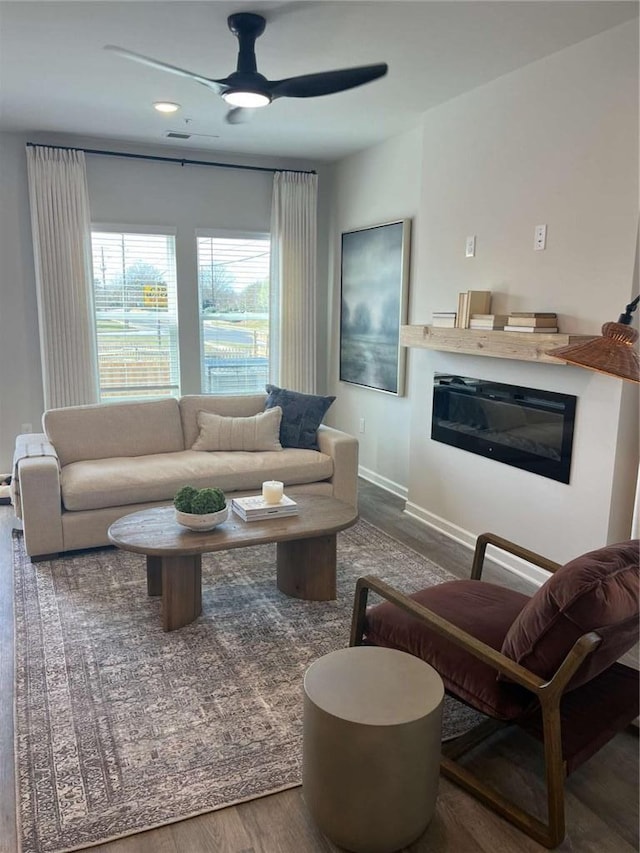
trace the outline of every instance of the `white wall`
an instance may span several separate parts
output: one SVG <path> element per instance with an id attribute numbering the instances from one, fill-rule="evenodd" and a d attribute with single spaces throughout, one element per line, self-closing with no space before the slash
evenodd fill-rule
<path id="1" fill-rule="evenodd" d="M 99 223 L 175 226 L 182 393 L 197 393 L 200 389 L 197 279 L 194 235 L 197 228 L 269 232 L 273 173 L 96 156 L 86 155 L 88 188 L 92 220 Z M 3 202 L 0 213 L 2 264 L 0 268 L 1 303 L 0 372 L 0 472 L 9 471 L 14 440 L 23 423 L 30 422 L 38 432 L 42 413 L 42 393 L 34 277 L 28 205 L 25 147 L 26 137 L 0 133 L 0 177 Z M 208 152 L 180 151 L 111 143 L 107 140 L 83 139 L 31 133 L 29 140 L 44 144 L 62 144 L 92 148 L 266 166 L 270 168 L 315 169 L 313 162 L 220 156 Z M 326 343 L 324 321 L 326 314 L 326 251 L 321 241 L 318 312 L 321 322 L 318 345 L 324 374 Z M 325 189 L 320 204 L 326 208 Z"/>
<path id="2" fill-rule="evenodd" d="M 413 289 L 419 277 L 415 248 L 421 228 L 419 209 L 420 193 L 421 132 L 416 128 L 357 155 L 344 159 L 335 167 L 332 219 L 332 231 L 330 267 L 334 283 L 330 322 L 331 335 L 328 353 L 328 374 L 330 390 L 338 398 L 329 411 L 328 422 L 339 423 L 341 428 L 357 436 L 360 443 L 360 469 L 364 476 L 406 498 L 409 475 L 409 427 L 411 400 L 406 396 L 400 397 L 339 381 L 340 271 L 340 238 L 342 232 L 406 218 L 412 218 L 411 280 Z M 359 433 L 361 417 L 365 422 L 365 433 Z M 413 297 L 410 289 L 410 304 Z"/>
<path id="3" fill-rule="evenodd" d="M 417 133 L 396 139 L 337 164 L 335 239 L 342 229 L 415 213 L 410 323 L 428 324 L 433 310 L 455 310 L 457 292 L 468 289 L 491 289 L 497 314 L 514 310 L 555 310 L 563 331 L 597 334 L 603 321 L 616 319 L 631 296 L 638 217 L 638 31 L 633 21 L 503 77 L 425 114 L 420 151 L 416 149 Z M 367 432 L 362 443 L 362 464 L 407 487 L 409 512 L 469 544 L 483 530 L 492 530 L 560 561 L 628 534 L 631 524 L 631 472 L 638 469 L 638 394 L 618 380 L 576 368 L 410 349 L 408 398 L 401 400 L 383 400 L 370 391 L 339 385 L 340 404 L 334 404 L 340 427 L 357 430 L 357 416 L 367 414 Z M 568 486 L 430 440 L 432 377 L 437 370 L 578 395 L 578 405 L 571 482 Z M 534 227 L 541 222 L 548 225 L 547 251 L 533 252 Z M 476 258 L 464 258 L 465 236 L 477 234 Z M 340 286 L 337 274 L 334 280 L 334 302 Z M 334 362 L 328 375 L 337 376 Z"/>

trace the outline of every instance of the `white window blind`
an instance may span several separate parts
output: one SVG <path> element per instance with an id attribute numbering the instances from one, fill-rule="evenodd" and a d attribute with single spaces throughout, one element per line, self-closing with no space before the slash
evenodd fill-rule
<path id="1" fill-rule="evenodd" d="M 178 327 L 176 285 L 175 240 L 173 235 L 154 233 L 132 233 L 94 230 L 92 234 L 93 271 L 100 392 L 100 400 L 106 401 L 179 395 Z"/>
<path id="2" fill-rule="evenodd" d="M 219 236 L 199 234 L 197 238 L 197 256 L 200 312 L 201 352 L 201 388 L 204 393 L 221 394 L 259 393 L 264 390 L 269 374 L 269 283 L 270 241 L 268 237 Z"/>

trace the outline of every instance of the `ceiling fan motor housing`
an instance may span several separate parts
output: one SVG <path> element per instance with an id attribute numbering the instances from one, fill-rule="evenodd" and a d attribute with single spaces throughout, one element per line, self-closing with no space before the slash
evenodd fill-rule
<path id="1" fill-rule="evenodd" d="M 238 38 L 239 48 L 237 67 L 237 72 L 245 72 L 249 73 L 257 71 L 257 67 L 254 47 L 256 39 L 265 31 L 266 21 L 262 16 L 252 13 L 236 13 L 228 17 L 227 21 L 230 31 Z"/>
<path id="2" fill-rule="evenodd" d="M 247 105 L 233 98 L 236 94 L 241 98 L 246 93 L 252 93 L 258 96 L 261 103 L 252 104 L 260 107 L 269 104 L 272 99 L 267 78 L 257 72 L 257 64 L 255 54 L 255 40 L 264 32 L 266 24 L 265 18 L 257 14 L 251 13 L 236 13 L 229 16 L 227 20 L 229 30 L 238 38 L 239 46 L 236 71 L 229 75 L 224 82 L 226 90 L 223 94 L 224 99 L 229 103 L 236 106 Z"/>

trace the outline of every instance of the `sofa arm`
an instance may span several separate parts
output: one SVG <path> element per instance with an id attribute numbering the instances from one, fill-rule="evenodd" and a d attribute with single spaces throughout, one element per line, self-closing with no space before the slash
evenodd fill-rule
<path id="1" fill-rule="evenodd" d="M 64 550 L 62 527 L 60 477 L 57 457 L 49 456 L 28 456 L 17 461 L 14 472 L 17 481 L 16 488 L 19 494 L 19 513 L 22 520 L 25 548 L 28 555 L 33 558 L 57 553 Z"/>
<path id="2" fill-rule="evenodd" d="M 359 447 L 357 439 L 346 433 L 325 425 L 320 425 L 317 434 L 319 450 L 333 459 L 334 469 L 331 480 L 333 487 L 333 496 L 337 499 L 349 504 L 357 508 L 358 451 Z"/>

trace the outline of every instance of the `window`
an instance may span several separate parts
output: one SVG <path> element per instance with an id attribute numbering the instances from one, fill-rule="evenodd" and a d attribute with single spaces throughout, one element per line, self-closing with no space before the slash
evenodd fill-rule
<path id="1" fill-rule="evenodd" d="M 164 233 L 135 233 L 94 229 L 92 236 L 93 273 L 99 376 L 100 400 L 105 401 L 180 395 L 178 350 L 175 247 L 175 236 Z"/>
<path id="2" fill-rule="evenodd" d="M 263 391 L 269 376 L 269 286 L 270 240 L 265 236 L 218 236 L 200 231 L 197 236 L 197 251 L 201 344 L 201 389 L 205 394 L 256 393 Z"/>

